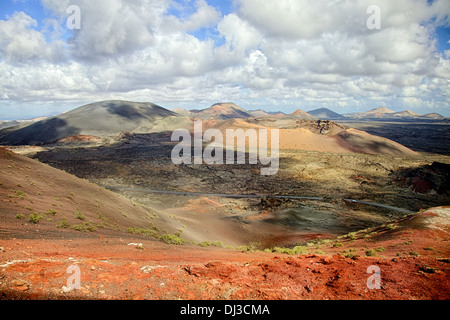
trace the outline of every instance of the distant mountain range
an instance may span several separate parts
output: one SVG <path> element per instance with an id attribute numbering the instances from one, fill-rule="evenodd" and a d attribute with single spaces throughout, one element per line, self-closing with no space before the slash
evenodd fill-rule
<path id="1" fill-rule="evenodd" d="M 296 126 L 300 120 L 305 121 L 331 120 L 340 121 L 350 120 L 361 121 L 369 120 L 410 121 L 450 121 L 437 113 L 423 115 L 407 110 L 400 112 L 395 112 L 385 107 L 370 110 L 366 112 L 350 113 L 342 115 L 326 108 L 315 109 L 308 112 L 298 109 L 288 115 L 282 112 L 267 112 L 263 110 L 255 110 L 247 111 L 231 102 L 217 103 L 208 108 L 200 110 L 185 110 L 180 108 L 171 111 L 152 103 L 142 103 L 119 100 L 115 101 L 103 101 L 89 104 L 61 114 L 55 117 L 39 118 L 29 121 L 0 121 L 0 144 L 7 145 L 31 145 L 52 143 L 66 137 L 89 136 L 104 138 L 120 135 L 122 132 L 141 133 L 168 132 L 181 128 L 191 126 L 193 120 L 221 120 L 219 121 L 246 119 L 254 123 L 278 123 L 282 126 Z"/>
<path id="2" fill-rule="evenodd" d="M 344 114 L 343 116 L 347 118 L 354 119 L 360 119 L 364 120 L 371 119 L 395 119 L 399 120 L 404 119 L 419 119 L 429 120 L 431 119 L 442 120 L 446 118 L 437 113 L 431 113 L 423 115 L 409 110 L 398 112 L 393 111 L 385 107 L 380 108 L 373 109 L 366 112 L 361 112 Z"/>
<path id="3" fill-rule="evenodd" d="M 400 121 L 405 120 L 443 120 L 447 118 L 437 113 L 430 113 L 424 115 L 408 110 L 397 112 L 391 110 L 385 107 L 382 107 L 363 112 L 340 114 L 326 108 L 321 108 L 309 111 L 308 112 L 298 109 L 288 115 L 280 111 L 276 112 L 270 112 L 260 109 L 247 111 L 233 103 L 230 102 L 226 103 L 217 103 L 208 108 L 200 110 L 195 109 L 190 111 L 178 108 L 173 111 L 183 115 L 205 120 L 212 119 L 222 120 L 231 119 L 238 119 L 269 117 L 289 119 L 322 120 L 396 120 Z"/>

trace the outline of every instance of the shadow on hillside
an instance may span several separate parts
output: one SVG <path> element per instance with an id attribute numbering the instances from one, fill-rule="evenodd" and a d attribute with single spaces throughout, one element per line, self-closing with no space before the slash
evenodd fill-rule
<path id="1" fill-rule="evenodd" d="M 356 123 L 343 123 L 349 126 L 358 129 L 363 130 L 371 134 L 386 138 L 397 142 L 413 150 L 420 152 L 426 152 L 446 155 L 450 155 L 450 125 L 442 123 L 401 123 L 373 122 L 358 122 Z"/>
<path id="2" fill-rule="evenodd" d="M 142 117 L 141 113 L 140 113 L 135 109 L 129 108 L 128 106 L 114 103 L 108 103 L 107 106 L 107 110 L 109 113 L 123 117 L 129 120 L 140 120 Z"/>
<path id="3" fill-rule="evenodd" d="M 121 102 L 110 102 L 106 104 L 107 111 L 111 114 L 116 115 L 131 121 L 142 121 L 144 117 L 153 118 L 158 117 L 162 117 L 171 116 L 176 114 L 172 112 L 157 105 L 149 103 L 130 103 L 133 105 L 128 104 L 124 104 Z M 151 108 L 148 108 L 150 104 Z"/>
<path id="4" fill-rule="evenodd" d="M 399 156 L 411 155 L 415 152 L 409 151 L 412 153 L 408 155 L 408 149 L 385 140 L 378 137 L 373 137 L 369 139 L 365 136 L 361 136 L 347 132 L 342 132 L 336 136 L 338 144 L 343 147 L 348 149 L 353 152 L 359 153 L 378 154 L 392 155 Z"/>
<path id="5" fill-rule="evenodd" d="M 11 132 L 0 138 L 0 145 L 41 145 L 49 141 L 53 142 L 64 137 L 76 135 L 80 133 L 80 129 L 69 126 L 65 120 L 57 118 L 50 118 Z"/>

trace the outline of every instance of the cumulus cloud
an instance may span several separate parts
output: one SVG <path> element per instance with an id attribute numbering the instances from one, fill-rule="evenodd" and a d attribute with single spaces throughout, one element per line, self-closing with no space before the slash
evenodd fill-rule
<path id="1" fill-rule="evenodd" d="M 232 13 L 224 17 L 222 21 L 218 24 L 218 30 L 223 37 L 224 37 L 226 41 L 226 45 L 230 51 L 239 54 L 245 54 L 248 50 L 257 48 L 263 39 L 261 35 L 256 28 L 255 28 L 246 21 L 239 18 L 236 14 Z"/>
<path id="2" fill-rule="evenodd" d="M 63 43 L 60 41 L 56 41 L 48 44 L 43 34 L 33 28 L 37 26 L 37 21 L 23 12 L 16 12 L 7 20 L 0 20 L 0 55 L 1 59 L 10 63 L 23 62 L 34 60 L 60 60 L 64 56 L 63 47 Z"/>
<path id="3" fill-rule="evenodd" d="M 151 6 L 137 1 L 123 1 L 119 0 L 101 1 L 94 1 L 85 0 L 78 1 L 81 12 L 81 29 L 76 31 L 70 41 L 73 53 L 78 57 L 84 58 L 111 57 L 115 55 L 129 54 L 146 47 L 150 45 L 153 38 L 151 27 L 151 18 L 153 14 Z"/>
<path id="4" fill-rule="evenodd" d="M 184 31 L 186 32 L 198 30 L 198 29 L 210 27 L 218 23 L 220 19 L 221 15 L 215 8 L 211 6 L 204 0 L 196 0 L 194 4 L 189 2 L 183 6 L 178 6 L 180 11 L 193 8 L 197 9 L 190 15 L 178 17 L 171 15 L 167 16 L 162 27 L 166 30 L 171 31 Z"/>
<path id="5" fill-rule="evenodd" d="M 450 10 L 445 0 L 436 0 L 429 4 L 425 1 L 413 0 L 358 0 L 325 1 L 318 0 L 236 0 L 234 12 L 223 14 L 209 0 L 96 0 L 40 0 L 50 15 L 39 22 L 25 12 L 18 12 L 0 22 L 0 89 L 3 101 L 26 99 L 75 101 L 75 99 L 98 100 L 112 98 L 123 98 L 174 105 L 178 101 L 196 108 L 196 103 L 213 103 L 221 100 L 241 102 L 246 106 L 279 108 L 320 107 L 324 106 L 344 112 L 351 108 L 365 108 L 381 104 L 414 102 L 417 107 L 422 100 L 425 110 L 434 104 L 449 108 L 450 53 L 438 51 L 434 31 L 437 26 L 449 26 Z M 65 25 L 68 5 L 78 5 L 81 10 L 81 30 L 66 30 Z M 369 30 L 366 25 L 367 6 L 377 4 L 381 10 L 381 30 Z M 395 97 L 409 97 L 405 101 Z"/>

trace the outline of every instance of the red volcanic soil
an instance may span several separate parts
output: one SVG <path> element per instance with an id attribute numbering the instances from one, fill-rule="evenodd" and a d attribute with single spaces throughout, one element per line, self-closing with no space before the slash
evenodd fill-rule
<path id="1" fill-rule="evenodd" d="M 450 299 L 450 265 L 448 241 L 448 226 L 444 222 L 445 230 L 434 224 L 444 217 L 438 210 L 449 210 L 437 207 L 438 213 L 431 210 L 406 218 L 385 226 L 358 233 L 352 240 L 345 238 L 321 247 L 322 254 L 309 253 L 300 255 L 260 252 L 247 252 L 211 247 L 206 248 L 190 245 L 175 246 L 152 240 L 131 237 L 127 235 L 106 237 L 95 235 L 57 239 L 0 239 L 0 299 L 184 299 L 275 299 L 445 299 Z M 70 291 L 66 288 L 72 274 L 66 272 L 72 264 L 80 268 L 80 289 Z M 369 266 L 379 266 L 381 285 L 379 289 L 369 289 L 366 282 L 373 274 L 367 272 Z M 431 219 L 429 227 L 424 227 L 423 222 Z M 366 256 L 370 249 L 375 256 Z"/>

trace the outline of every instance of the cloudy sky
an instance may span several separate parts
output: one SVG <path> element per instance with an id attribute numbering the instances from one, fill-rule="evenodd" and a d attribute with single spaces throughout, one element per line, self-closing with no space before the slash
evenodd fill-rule
<path id="1" fill-rule="evenodd" d="M 279 110 L 290 113 L 299 108 L 306 111 L 324 106 L 341 113 L 360 111 L 385 106 L 397 111 L 407 109 L 422 113 L 437 112 L 450 117 L 450 2 L 446 0 L 225 0 L 1 0 L 0 5 L 0 119 L 29 118 L 44 115 L 53 115 L 90 102 L 113 99 L 153 102 L 165 107 L 204 108 L 218 102 L 234 102 L 246 109 Z M 367 22 L 374 22 L 374 11 L 366 11 L 373 4 L 380 9 L 380 28 L 368 28 Z M 67 10 L 72 4 L 80 8 L 80 29 L 68 28 L 67 22 L 76 28 L 76 12 Z"/>

